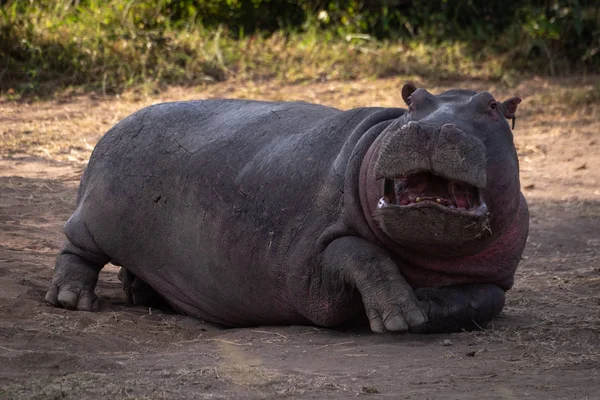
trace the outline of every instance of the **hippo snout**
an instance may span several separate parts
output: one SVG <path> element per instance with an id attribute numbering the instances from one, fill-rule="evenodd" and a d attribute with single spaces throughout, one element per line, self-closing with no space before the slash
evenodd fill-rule
<path id="1" fill-rule="evenodd" d="M 401 126 L 393 125 L 383 135 L 375 167 L 376 179 L 386 178 L 391 179 L 408 176 L 417 173 L 427 172 L 448 179 L 462 182 L 483 189 L 486 185 L 486 148 L 482 141 L 476 137 L 468 134 L 452 123 L 447 123 L 436 129 L 422 125 L 415 121 L 411 121 Z"/>
<path id="2" fill-rule="evenodd" d="M 430 145 L 431 150 L 431 169 L 434 174 L 448 178 L 465 182 L 479 188 L 484 188 L 486 185 L 486 151 L 484 143 L 476 137 L 467 134 L 462 130 L 453 124 L 446 124 L 433 134 Z"/>

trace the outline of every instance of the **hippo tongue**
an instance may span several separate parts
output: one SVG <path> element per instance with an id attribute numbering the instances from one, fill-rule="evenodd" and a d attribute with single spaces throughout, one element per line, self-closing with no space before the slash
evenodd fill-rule
<path id="1" fill-rule="evenodd" d="M 467 185 L 460 182 L 454 181 L 449 181 L 447 188 L 449 193 L 455 204 L 458 208 L 462 208 L 469 209 L 473 203 L 473 194 L 471 188 Z"/>

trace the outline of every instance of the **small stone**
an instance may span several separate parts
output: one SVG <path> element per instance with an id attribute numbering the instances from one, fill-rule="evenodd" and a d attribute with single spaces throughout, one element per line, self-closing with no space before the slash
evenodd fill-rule
<path id="1" fill-rule="evenodd" d="M 371 394 L 375 394 L 379 393 L 378 389 L 376 387 L 370 386 L 363 386 L 362 389 L 363 393 Z"/>
<path id="2" fill-rule="evenodd" d="M 535 188 L 535 185 L 533 184 L 529 184 L 523 187 L 525 188 L 523 189 L 530 190 Z"/>
<path id="3" fill-rule="evenodd" d="M 454 343 L 450 340 L 449 339 L 445 339 L 444 341 L 443 339 L 442 345 L 445 346 L 452 346 L 453 344 Z"/>
<path id="4" fill-rule="evenodd" d="M 470 351 L 466 353 L 466 356 L 469 357 L 476 357 L 474 356 L 478 353 L 475 351 Z"/>

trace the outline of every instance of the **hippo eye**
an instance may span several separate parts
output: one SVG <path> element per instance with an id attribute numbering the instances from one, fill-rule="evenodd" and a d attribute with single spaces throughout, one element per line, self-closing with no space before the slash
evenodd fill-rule
<path id="1" fill-rule="evenodd" d="M 490 103 L 490 107 L 492 110 L 496 110 L 497 108 L 497 102 L 494 100 L 493 99 Z"/>
<path id="2" fill-rule="evenodd" d="M 409 96 L 406 100 L 406 104 L 410 106 L 412 105 L 412 96 Z"/>

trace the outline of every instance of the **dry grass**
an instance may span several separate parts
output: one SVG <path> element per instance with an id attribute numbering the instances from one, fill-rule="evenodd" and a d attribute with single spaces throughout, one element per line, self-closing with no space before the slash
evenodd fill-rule
<path id="1" fill-rule="evenodd" d="M 3 116 L 0 125 L 2 140 L 0 144 L 0 154 L 6 157 L 24 153 L 50 159 L 82 164 L 86 162 L 96 142 L 104 132 L 121 119 L 142 107 L 160 102 L 207 98 L 233 98 L 256 99 L 279 101 L 300 100 L 333 106 L 344 109 L 362 106 L 403 106 L 399 91 L 405 81 L 416 81 L 433 92 L 449 89 L 448 85 L 441 82 L 427 82 L 412 76 L 376 80 L 366 79 L 347 82 L 308 83 L 282 86 L 272 82 L 260 83 L 245 81 L 228 82 L 216 85 L 199 86 L 193 89 L 172 88 L 160 94 L 149 95 L 133 91 L 120 96 L 69 96 L 52 101 L 30 103 L 0 102 L 0 112 Z M 528 138 L 535 138 L 536 132 L 550 137 L 559 135 L 566 129 L 574 129 L 586 121 L 594 121 L 600 118 L 599 78 L 593 77 L 574 80 L 555 80 L 531 79 L 509 88 L 500 83 L 480 81 L 461 81 L 458 86 L 490 91 L 500 98 L 518 94 L 525 99 L 517 123 L 517 133 L 529 128 Z M 524 162 L 544 154 L 543 144 L 537 144 L 532 148 L 518 136 L 515 143 L 524 157 Z M 594 126 L 586 128 L 592 135 Z"/>

